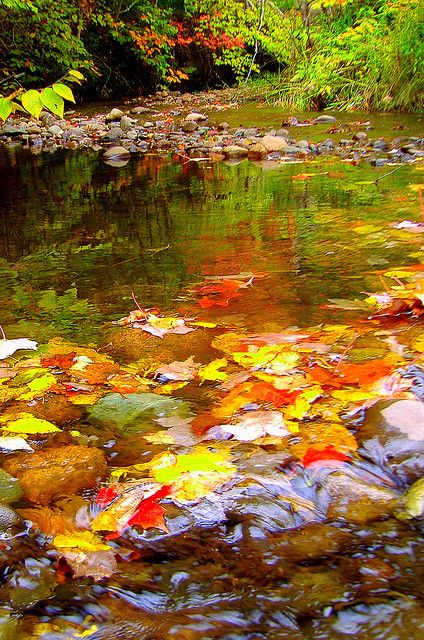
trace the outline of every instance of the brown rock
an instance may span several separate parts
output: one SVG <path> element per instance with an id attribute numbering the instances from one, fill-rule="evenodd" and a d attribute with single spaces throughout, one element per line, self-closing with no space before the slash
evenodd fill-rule
<path id="1" fill-rule="evenodd" d="M 181 127 L 184 132 L 189 133 L 193 132 L 199 128 L 199 125 L 194 121 L 187 121 L 182 123 Z"/>
<path id="2" fill-rule="evenodd" d="M 247 156 L 248 154 L 248 149 L 237 145 L 230 145 L 224 148 L 223 147 L 222 152 L 227 159 L 243 158 Z"/>
<path id="3" fill-rule="evenodd" d="M 268 152 L 281 151 L 286 149 L 289 145 L 287 141 L 284 137 L 278 136 L 274 136 L 266 135 L 261 138 L 260 142 L 265 148 Z"/>
<path id="4" fill-rule="evenodd" d="M 18 478 L 26 498 L 38 504 L 47 505 L 57 498 L 62 496 L 76 493 L 84 489 L 92 488 L 107 471 L 106 460 L 101 450 L 78 445 L 69 445 L 67 446 L 50 448 L 33 454 L 19 454 L 5 461 L 4 468 L 12 475 Z"/>
<path id="5" fill-rule="evenodd" d="M 323 484 L 323 488 L 329 499 L 327 518 L 334 519 L 341 519 L 354 523 L 363 524 L 381 519 L 392 513 L 398 505 L 399 493 L 389 488 L 371 484 L 347 474 L 336 472 L 328 475 Z"/>
<path id="6" fill-rule="evenodd" d="M 267 155 L 268 152 L 265 146 L 260 142 L 258 142 L 249 147 L 248 154 L 249 158 L 258 159 L 256 158 L 261 158 Z"/>

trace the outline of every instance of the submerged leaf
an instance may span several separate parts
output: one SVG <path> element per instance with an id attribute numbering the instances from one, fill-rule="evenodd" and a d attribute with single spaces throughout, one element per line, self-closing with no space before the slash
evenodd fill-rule
<path id="1" fill-rule="evenodd" d="M 46 420 L 40 419 L 28 413 L 17 413 L 15 419 L 10 419 L 1 427 L 5 430 L 12 433 L 37 434 L 43 434 L 57 432 L 61 430 L 52 423 Z M 13 418 L 13 413 L 3 418 Z"/>

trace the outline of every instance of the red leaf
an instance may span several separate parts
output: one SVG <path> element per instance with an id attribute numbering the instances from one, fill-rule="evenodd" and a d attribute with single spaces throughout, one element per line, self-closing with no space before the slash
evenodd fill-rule
<path id="1" fill-rule="evenodd" d="M 62 370 L 68 369 L 74 364 L 74 360 L 77 355 L 77 352 L 72 352 L 68 354 L 58 354 L 54 356 L 42 358 L 41 363 L 43 367 L 51 367 L 58 368 Z"/>
<path id="2" fill-rule="evenodd" d="M 110 487 L 99 489 L 96 500 L 96 504 L 102 508 L 105 508 L 110 502 L 116 498 L 118 494 L 114 488 Z"/>
<path id="3" fill-rule="evenodd" d="M 139 525 L 145 529 L 153 527 L 167 531 L 168 530 L 164 521 L 163 516 L 165 510 L 162 506 L 158 504 L 158 500 L 169 495 L 172 491 L 172 485 L 164 485 L 154 494 L 148 498 L 140 502 L 136 510 L 127 523 L 130 526 Z"/>
<path id="4" fill-rule="evenodd" d="M 347 455 L 330 445 L 323 448 L 309 447 L 303 457 L 302 462 L 305 467 L 318 466 L 339 466 L 349 459 Z"/>

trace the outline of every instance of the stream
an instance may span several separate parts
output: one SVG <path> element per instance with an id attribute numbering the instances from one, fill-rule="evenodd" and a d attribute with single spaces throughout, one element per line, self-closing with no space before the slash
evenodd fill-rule
<path id="1" fill-rule="evenodd" d="M 61 428 L 57 433 L 23 433 L 33 453 L 2 448 L 0 463 L 9 480 L 0 480 L 0 501 L 18 520 L 0 526 L 0 640 L 35 638 L 57 640 L 70 638 L 148 640 L 338 640 L 418 640 L 424 633 L 422 517 L 405 517 L 402 499 L 424 469 L 423 433 L 410 438 L 417 443 L 415 466 L 408 465 L 415 448 L 379 458 L 372 446 L 388 401 L 422 404 L 408 386 L 377 391 L 377 383 L 401 369 L 423 364 L 419 343 L 424 332 L 420 315 L 378 322 L 367 309 L 366 296 L 417 281 L 424 265 L 424 235 L 398 226 L 403 220 L 422 222 L 419 198 L 424 163 L 374 165 L 317 155 L 304 162 L 194 160 L 170 154 L 133 154 L 125 166 L 108 166 L 94 150 L 60 150 L 36 154 L 14 145 L 0 150 L 0 322 L 8 340 L 25 337 L 38 342 L 38 351 L 18 351 L 0 362 L 3 435 L 17 435 L 11 426 L 30 413 Z M 90 525 L 99 514 L 98 488 L 113 488 L 113 476 L 123 492 L 132 490 L 131 481 L 178 485 L 180 493 L 159 496 L 165 527 L 135 524 L 114 530 Z M 209 479 L 204 492 L 163 480 L 152 464 L 165 453 L 185 457 L 198 451 L 224 457 L 214 463 L 223 480 Z M 66 518 L 71 530 L 93 531 L 116 558 L 116 568 L 102 572 L 100 555 L 93 558 L 91 567 L 55 542 Z M 71 447 L 101 456 L 94 479 L 70 480 L 55 493 L 50 487 L 64 480 L 54 468 L 55 451 Z M 410 128 L 407 135 L 419 135 L 418 118 L 376 116 L 378 135 L 393 136 L 396 122 Z M 264 420 L 264 430 L 249 437 L 236 431 L 251 413 Z M 220 113 L 231 126 L 250 126 L 251 112 Z M 22 493 L 7 500 L 2 494 L 11 477 L 20 480 Z M 287 421 L 283 436 L 269 419 Z M 274 109 L 259 116 L 273 127 Z M 43 460 L 36 472 L 28 461 L 31 455 Z M 183 336 L 168 330 L 171 325 L 189 328 Z M 345 364 L 365 367 L 355 378 Z M 161 337 L 150 327 L 164 329 L 163 318 L 172 318 Z M 33 488 L 52 469 L 44 490 Z M 391 432 L 383 446 L 385 455 L 395 438 Z M 174 362 L 185 363 L 184 373 L 175 374 Z M 271 355 L 265 364 L 259 357 L 267 347 Z M 112 514 L 117 494 L 105 507 Z M 123 401 L 132 398 L 131 414 Z"/>

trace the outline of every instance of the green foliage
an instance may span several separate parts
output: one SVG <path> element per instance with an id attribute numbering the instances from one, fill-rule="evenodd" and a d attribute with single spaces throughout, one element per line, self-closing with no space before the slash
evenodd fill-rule
<path id="1" fill-rule="evenodd" d="M 0 86 L 2 91 L 11 94 L 22 86 L 31 89 L 48 85 L 50 90 L 40 100 L 57 114 L 63 112 L 60 98 L 72 100 L 67 90 L 50 84 L 68 69 L 82 68 L 87 79 L 84 89 L 99 97 L 107 97 L 119 93 L 133 94 L 155 87 L 188 82 L 206 85 L 260 78 L 269 70 L 279 76 L 268 96 L 290 106 L 398 109 L 419 109 L 423 100 L 424 54 L 423 34 L 424 6 L 421 0 L 223 0 L 55 0 L 0 0 L 0 20 L 3 26 L 0 44 Z M 5 119 L 17 106 L 0 97 L 0 118 Z M 25 98 L 26 108 L 39 110 L 38 97 L 33 93 Z"/>
<path id="2" fill-rule="evenodd" d="M 18 110 L 23 111 L 38 119 L 43 109 L 47 110 L 63 119 L 65 100 L 76 102 L 72 91 L 70 87 L 62 82 L 57 82 L 51 87 L 47 87 L 41 90 L 30 89 L 26 91 L 20 88 L 7 97 L 0 96 L 0 120 L 4 121 L 13 113 Z M 79 82 L 83 79 L 83 75 L 79 72 L 75 70 L 71 70 L 64 76 L 63 80 L 67 82 Z"/>

